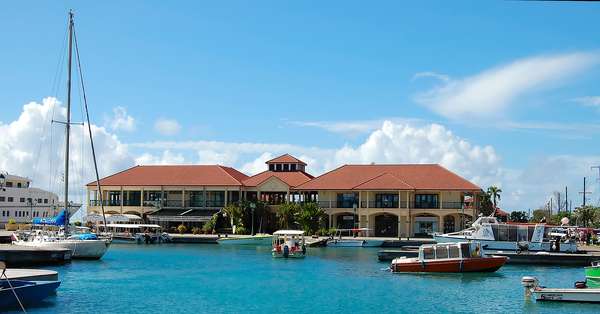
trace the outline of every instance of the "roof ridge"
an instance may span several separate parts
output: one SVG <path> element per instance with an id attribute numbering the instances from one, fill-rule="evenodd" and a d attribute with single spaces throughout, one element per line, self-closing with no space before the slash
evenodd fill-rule
<path id="1" fill-rule="evenodd" d="M 312 178 L 312 179 L 297 186 L 294 188 L 298 188 L 305 184 L 309 183 L 322 177 L 333 172 L 343 168 L 349 165 L 345 164 L 326 172 L 318 176 Z"/>
<path id="2" fill-rule="evenodd" d="M 435 165 L 442 169 L 446 171 L 456 177 L 464 181 L 477 187 L 481 190 L 482 190 L 480 186 L 461 176 L 445 167 L 440 164 L 437 164 Z"/>
<path id="3" fill-rule="evenodd" d="M 392 176 L 393 178 L 406 185 L 414 189 L 414 186 L 411 185 L 396 176 L 395 175 L 388 172 L 384 172 L 380 174 L 363 182 L 352 187 L 351 189 L 354 189 L 360 186 L 368 183 L 376 179 L 386 175 Z"/>
<path id="4" fill-rule="evenodd" d="M 217 164 L 216 166 L 223 172 L 228 176 L 232 178 L 233 179 L 238 183 L 243 186 L 243 182 L 239 180 L 232 175 L 227 171 L 223 168 L 228 168 L 233 169 L 233 168 Z"/>

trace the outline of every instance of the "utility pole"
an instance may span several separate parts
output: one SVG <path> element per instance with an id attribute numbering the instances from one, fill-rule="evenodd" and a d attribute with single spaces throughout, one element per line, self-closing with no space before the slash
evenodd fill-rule
<path id="1" fill-rule="evenodd" d="M 590 192 L 586 191 L 586 177 L 584 177 L 583 186 L 583 191 L 578 193 L 582 194 L 582 206 L 585 207 L 586 205 L 586 194 L 590 194 L 593 192 Z"/>
<path id="2" fill-rule="evenodd" d="M 565 186 L 565 211 L 568 211 L 568 188 L 569 187 Z"/>

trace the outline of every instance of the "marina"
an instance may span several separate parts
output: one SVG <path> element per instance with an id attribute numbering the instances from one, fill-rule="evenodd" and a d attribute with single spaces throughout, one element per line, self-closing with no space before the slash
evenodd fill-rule
<path id="1" fill-rule="evenodd" d="M 433 313 L 460 313 L 489 312 L 489 303 L 480 301 L 493 299 L 496 304 L 502 304 L 503 312 L 524 312 L 553 313 L 560 312 L 597 313 L 597 305 L 528 302 L 524 300 L 520 281 L 523 276 L 534 275 L 548 287 L 571 287 L 574 280 L 584 280 L 582 267 L 506 265 L 493 274 L 442 274 L 418 276 L 390 273 L 387 269 L 390 263 L 380 263 L 374 258 L 377 248 L 348 249 L 308 248 L 308 256 L 302 260 L 290 261 L 272 258 L 269 247 L 229 246 L 193 244 L 131 245 L 127 244 L 114 244 L 101 261 L 78 261 L 59 267 L 48 267 L 57 271 L 62 282 L 57 294 L 46 300 L 43 306 L 27 309 L 31 313 L 88 313 L 90 308 L 106 307 L 106 299 L 111 299 L 110 312 L 143 312 L 150 307 L 157 312 L 171 312 L 174 298 L 186 301 L 176 304 L 179 313 L 196 313 L 201 309 L 217 313 L 246 312 L 295 312 L 297 304 L 303 304 L 302 312 L 335 311 L 364 313 L 376 307 L 385 312 L 411 312 L 415 308 L 406 304 L 418 304 L 418 310 Z M 431 298 L 432 295 L 444 295 L 446 298 Z M 152 290 L 153 297 L 148 297 L 148 289 Z M 288 291 L 303 291 L 291 295 Z M 362 296 L 350 298 L 349 295 Z"/>

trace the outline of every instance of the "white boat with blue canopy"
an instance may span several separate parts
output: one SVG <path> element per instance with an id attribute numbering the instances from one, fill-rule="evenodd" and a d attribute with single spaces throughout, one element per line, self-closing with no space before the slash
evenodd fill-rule
<path id="1" fill-rule="evenodd" d="M 304 258 L 306 254 L 306 247 L 304 235 L 304 231 L 298 230 L 279 230 L 273 233 L 272 242 L 272 256 L 275 258 Z"/>

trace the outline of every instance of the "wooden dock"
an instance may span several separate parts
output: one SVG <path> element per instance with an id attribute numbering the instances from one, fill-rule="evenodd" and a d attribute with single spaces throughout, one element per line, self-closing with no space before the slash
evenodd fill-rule
<path id="1" fill-rule="evenodd" d="M 485 250 L 486 254 L 504 256 L 509 257 L 508 264 L 522 264 L 545 265 L 577 266 L 590 266 L 593 261 L 600 261 L 600 252 L 563 253 L 557 252 L 525 252 L 503 251 L 489 251 Z"/>
<path id="2" fill-rule="evenodd" d="M 71 261 L 71 252 L 69 249 L 53 248 L 40 248 L 7 244 L 0 244 L 0 261 L 4 261 L 8 267 L 17 267 L 39 265 L 60 265 Z"/>

